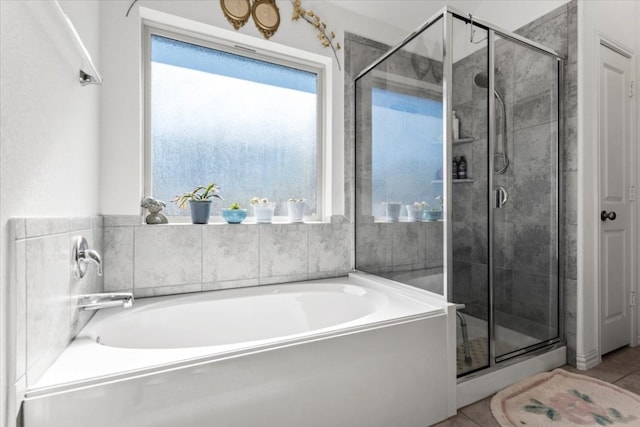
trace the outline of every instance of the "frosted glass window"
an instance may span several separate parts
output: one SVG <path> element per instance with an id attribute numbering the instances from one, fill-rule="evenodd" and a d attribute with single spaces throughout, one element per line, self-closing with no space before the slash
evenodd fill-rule
<path id="1" fill-rule="evenodd" d="M 441 101 L 374 87 L 372 91 L 372 208 L 374 217 L 385 217 L 383 202 L 401 202 L 406 205 L 425 200 L 433 207 L 437 202 L 434 197 L 442 195 L 442 105 Z M 403 207 L 402 216 L 407 216 Z"/>
<path id="2" fill-rule="evenodd" d="M 220 209 L 235 201 L 248 208 L 251 197 L 265 197 L 278 203 L 275 215 L 286 215 L 286 200 L 293 197 L 307 199 L 307 215 L 317 215 L 318 173 L 317 155 L 319 151 L 318 122 L 317 73 L 310 72 L 152 34 L 150 58 L 150 92 L 151 188 L 153 196 L 166 201 L 199 185 L 215 182 L 222 187 L 221 193 L 225 201 L 214 201 L 212 215 L 220 215 Z M 167 215 L 188 215 L 188 211 L 179 209 L 173 204 L 167 204 Z"/>

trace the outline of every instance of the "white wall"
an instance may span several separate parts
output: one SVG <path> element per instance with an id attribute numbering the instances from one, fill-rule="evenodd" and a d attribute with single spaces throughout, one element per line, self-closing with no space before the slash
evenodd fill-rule
<path id="1" fill-rule="evenodd" d="M 51 2 L 37 1 L 28 2 L 4 0 L 0 2 L 0 105 L 1 123 L 0 148 L 0 308 L 1 387 L 0 426 L 12 425 L 11 409 L 7 403 L 7 380 L 13 382 L 9 346 L 11 342 L 7 325 L 10 303 L 8 269 L 9 232 L 7 222 L 10 217 L 28 217 L 85 216 L 98 214 L 99 87 L 81 87 L 78 81 L 78 68 L 81 61 L 69 45 L 69 39 L 61 22 L 57 21 Z M 99 8 L 96 2 L 63 1 L 61 6 L 73 20 L 95 60 L 99 58 Z"/>
<path id="2" fill-rule="evenodd" d="M 631 0 L 621 1 L 578 0 L 578 67 L 578 175 L 578 274 L 577 355 L 578 367 L 589 368 L 600 361 L 598 334 L 599 323 L 598 266 L 598 239 L 599 221 L 596 215 L 599 209 L 597 174 L 592 172 L 598 170 L 597 156 L 598 114 L 597 108 L 598 66 L 598 33 L 606 35 L 634 52 L 637 58 L 640 48 L 639 33 L 640 11 L 640 3 Z M 635 80 L 639 82 L 637 66 Z M 636 178 L 638 175 L 638 163 L 636 163 Z M 635 95 L 636 106 L 639 97 Z"/>

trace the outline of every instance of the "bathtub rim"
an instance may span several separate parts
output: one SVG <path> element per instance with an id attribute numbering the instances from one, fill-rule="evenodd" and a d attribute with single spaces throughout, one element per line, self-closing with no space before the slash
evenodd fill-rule
<path id="1" fill-rule="evenodd" d="M 445 301 L 436 294 L 391 280 L 370 274 L 357 271 L 351 273 L 347 276 L 342 276 L 330 279 L 335 280 L 347 278 L 354 283 L 370 287 L 383 292 L 389 292 L 389 288 L 396 292 L 398 296 L 409 299 L 415 302 L 426 304 L 427 311 L 363 324 L 345 327 L 334 330 L 313 333 L 291 338 L 285 338 L 272 342 L 211 354 L 206 354 L 128 370 L 120 372 L 41 386 L 37 383 L 25 389 L 24 400 L 33 399 L 65 392 L 71 390 L 96 387 L 106 383 L 124 381 L 129 379 L 153 375 L 185 368 L 197 366 L 221 360 L 230 359 L 310 342 L 314 342 L 407 323 L 445 315 L 451 310 L 455 310 L 455 305 Z M 68 348 L 75 339 L 69 343 Z"/>

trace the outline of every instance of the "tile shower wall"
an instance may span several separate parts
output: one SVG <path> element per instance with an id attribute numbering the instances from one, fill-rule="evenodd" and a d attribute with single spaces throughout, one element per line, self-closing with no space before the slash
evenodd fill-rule
<path id="1" fill-rule="evenodd" d="M 9 226 L 13 234 L 12 275 L 16 329 L 16 377 L 25 386 L 33 386 L 42 375 L 91 317 L 93 313 L 76 310 L 74 295 L 103 292 L 103 280 L 95 272 L 95 268 L 91 265 L 84 279 L 76 279 L 72 276 L 71 257 L 73 241 L 76 236 L 84 236 L 91 247 L 101 253 L 103 234 L 101 217 L 81 218 L 41 218 L 11 219 Z"/>
<path id="2" fill-rule="evenodd" d="M 563 291 L 564 323 L 565 335 L 567 343 L 567 359 L 569 364 L 575 365 L 577 293 L 577 248 L 576 244 L 577 234 L 577 120 L 577 57 L 578 53 L 577 42 L 577 0 L 572 1 L 520 29 L 517 33 L 534 41 L 545 44 L 565 57 L 563 97 L 564 105 L 564 143 L 561 149 L 560 162 L 560 170 L 563 196 L 560 215 L 561 232 L 560 237 L 560 274 Z"/>
<path id="3" fill-rule="evenodd" d="M 132 291 L 136 297 L 142 297 L 253 286 L 268 284 L 344 276 L 352 269 L 352 240 L 353 226 L 342 217 L 334 217 L 330 223 L 284 224 L 221 224 L 195 225 L 187 224 L 151 225 L 141 224 L 138 216 L 105 216 L 104 233 L 104 282 L 106 291 Z"/>

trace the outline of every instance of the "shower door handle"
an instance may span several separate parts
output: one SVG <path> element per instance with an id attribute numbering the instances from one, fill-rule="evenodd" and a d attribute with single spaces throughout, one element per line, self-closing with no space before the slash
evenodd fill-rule
<path id="1" fill-rule="evenodd" d="M 501 208 L 507 203 L 508 199 L 508 193 L 506 189 L 502 186 L 497 186 L 494 191 L 495 199 L 495 208 L 499 209 L 500 208 Z"/>

